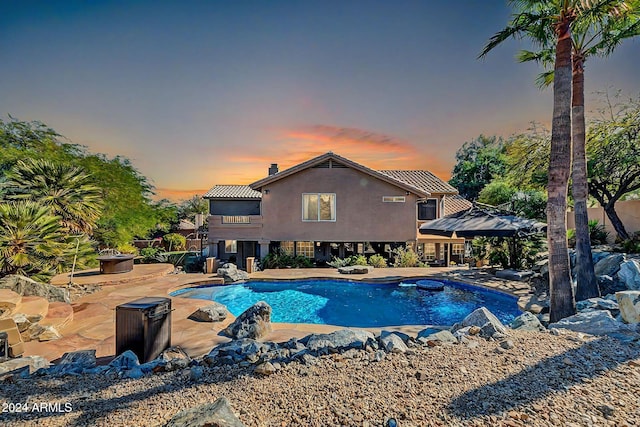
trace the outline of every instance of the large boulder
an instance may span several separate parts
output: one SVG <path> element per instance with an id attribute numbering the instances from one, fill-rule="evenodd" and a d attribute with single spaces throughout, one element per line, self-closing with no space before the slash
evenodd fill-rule
<path id="1" fill-rule="evenodd" d="M 621 262 L 624 262 L 625 258 L 624 254 L 614 254 L 605 257 L 600 260 L 594 265 L 594 269 L 596 276 L 600 276 L 605 275 L 612 277 L 619 271 Z"/>
<path id="2" fill-rule="evenodd" d="M 620 280 L 617 275 L 613 277 L 606 275 L 600 275 L 602 276 L 597 276 L 597 280 L 601 295 L 605 295 L 614 294 L 617 292 L 627 290 L 625 283 Z"/>
<path id="3" fill-rule="evenodd" d="M 47 368 L 50 364 L 46 359 L 40 356 L 29 356 L 27 357 L 23 357 L 11 359 L 0 364 L 0 375 L 19 369 L 23 368 L 28 366 L 31 374 L 41 368 Z"/>
<path id="4" fill-rule="evenodd" d="M 616 297 L 622 318 L 625 322 L 634 324 L 640 322 L 640 291 L 623 291 L 616 293 Z"/>
<path id="5" fill-rule="evenodd" d="M 409 350 L 401 336 L 391 332 L 387 331 L 382 331 L 379 340 L 381 345 L 387 352 L 392 353 L 404 353 Z"/>
<path id="6" fill-rule="evenodd" d="M 239 270 L 235 264 L 227 263 L 217 270 L 217 275 L 223 277 L 225 283 L 234 283 L 244 281 L 249 279 L 249 274 L 243 270 Z"/>
<path id="7" fill-rule="evenodd" d="M 198 308 L 196 311 L 189 316 L 189 319 L 201 322 L 219 322 L 225 320 L 229 314 L 226 306 L 222 304 L 217 302 L 213 302 L 213 303 L 203 307 Z"/>
<path id="8" fill-rule="evenodd" d="M 301 340 L 306 346 L 309 351 L 324 354 L 322 353 L 337 352 L 352 349 L 363 349 L 370 343 L 375 341 L 374 335 L 370 332 L 362 330 L 344 329 L 327 334 L 313 334 L 306 337 Z"/>
<path id="9" fill-rule="evenodd" d="M 627 261 L 620 264 L 620 268 L 617 274 L 618 278 L 624 283 L 627 289 L 632 290 L 640 290 L 640 260 L 635 259 L 631 259 Z"/>
<path id="10" fill-rule="evenodd" d="M 496 316 L 491 313 L 487 308 L 482 307 L 475 310 L 466 317 L 461 323 L 454 325 L 451 332 L 454 332 L 465 327 L 476 326 L 480 328 L 480 336 L 487 338 L 492 337 L 495 333 L 507 334 L 507 329 Z"/>
<path id="11" fill-rule="evenodd" d="M 629 327 L 614 318 L 608 310 L 594 310 L 592 311 L 585 311 L 563 319 L 555 323 L 549 324 L 549 329 L 555 328 L 573 330 L 571 331 L 586 333 L 593 335 L 616 335 L 622 333 L 626 333 L 632 331 Z"/>
<path id="12" fill-rule="evenodd" d="M 576 308 L 579 312 L 583 311 L 594 310 L 607 310 L 611 311 L 613 316 L 617 315 L 619 310 L 618 303 L 612 300 L 601 298 L 592 298 L 576 302 Z"/>
<path id="13" fill-rule="evenodd" d="M 244 312 L 233 322 L 226 328 L 222 332 L 233 339 L 240 339 L 244 338 L 259 339 L 265 336 L 272 330 L 270 321 L 272 309 L 265 301 L 259 301 Z"/>
<path id="14" fill-rule="evenodd" d="M 429 333 L 432 329 L 426 329 L 419 332 L 417 340 L 421 343 L 432 346 L 444 343 L 450 343 L 454 344 L 459 343 L 457 339 L 450 331 L 446 330 L 435 332 Z"/>
<path id="15" fill-rule="evenodd" d="M 229 364 L 239 363 L 246 360 L 254 363 L 271 350 L 274 344 L 268 343 L 262 343 L 252 339 L 245 338 L 245 339 L 234 340 L 229 342 L 220 344 L 211 350 L 202 360 L 208 365 Z"/>
<path id="16" fill-rule="evenodd" d="M 235 416 L 228 401 L 224 396 L 211 403 L 198 406 L 179 412 L 166 423 L 165 427 L 242 427 L 246 426 Z"/>
<path id="17" fill-rule="evenodd" d="M 71 303 L 69 292 L 67 289 L 61 288 L 51 285 L 37 282 L 27 277 L 16 275 L 10 275 L 0 279 L 0 289 L 9 289 L 23 296 L 39 296 L 44 298 L 51 302 L 60 302 Z"/>
<path id="18" fill-rule="evenodd" d="M 523 314 L 515 318 L 511 324 L 511 328 L 515 330 L 532 331 L 543 331 L 545 330 L 544 326 L 540 323 L 539 319 L 533 313 L 529 312 L 524 312 Z"/>

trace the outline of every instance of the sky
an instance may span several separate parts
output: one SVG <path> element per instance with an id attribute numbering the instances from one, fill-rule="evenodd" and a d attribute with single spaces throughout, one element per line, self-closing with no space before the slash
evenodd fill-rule
<path id="1" fill-rule="evenodd" d="M 536 64 L 519 64 L 514 57 L 519 49 L 529 47 L 519 40 L 508 41 L 480 61 L 476 58 L 489 37 L 506 25 L 512 13 L 503 0 L 366 1 L 362 0 L 282 1 L 60 1 L 0 0 L 0 117 L 42 121 L 76 144 L 86 145 L 91 152 L 126 156 L 156 188 L 157 196 L 183 200 L 219 184 L 248 184 L 265 176 L 270 163 L 278 163 L 281 170 L 330 150 L 374 169 L 427 169 L 447 181 L 455 162 L 455 151 L 481 134 L 504 136 L 526 131 L 531 122 L 551 123 L 552 90 L 539 90 L 533 82 L 540 69 Z M 595 58 L 586 62 L 586 110 L 596 98 L 594 92 L 614 88 L 632 95 L 639 93 L 640 40 L 629 40 L 606 60 Z"/>

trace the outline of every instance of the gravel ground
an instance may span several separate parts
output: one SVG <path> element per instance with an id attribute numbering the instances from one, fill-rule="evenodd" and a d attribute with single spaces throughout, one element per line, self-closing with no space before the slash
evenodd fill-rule
<path id="1" fill-rule="evenodd" d="M 197 381 L 191 380 L 188 370 L 151 375 L 138 380 L 119 380 L 102 377 L 73 377 L 62 379 L 21 380 L 0 385 L 0 399 L 4 413 L 0 414 L 0 425 L 41 426 L 161 426 L 179 411 L 226 396 L 240 419 L 248 426 L 382 426 L 388 418 L 395 418 L 400 426 L 501 426 L 640 426 L 640 343 L 625 344 L 609 337 L 592 337 L 568 332 L 557 336 L 550 333 L 510 331 L 513 348 L 505 349 L 498 342 L 479 339 L 473 344 L 412 348 L 408 354 L 390 354 L 381 362 L 369 361 L 372 355 L 354 350 L 344 354 L 319 357 L 316 364 L 307 366 L 294 361 L 269 377 L 254 376 L 250 370 L 235 368 L 205 368 L 205 374 Z M 32 412 L 33 403 L 58 403 L 60 412 Z M 28 403 L 29 413 L 6 413 L 7 403 Z"/>

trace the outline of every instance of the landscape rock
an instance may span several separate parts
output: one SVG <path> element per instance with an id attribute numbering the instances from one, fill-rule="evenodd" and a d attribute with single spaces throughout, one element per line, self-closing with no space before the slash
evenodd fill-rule
<path id="1" fill-rule="evenodd" d="M 419 336 L 418 341 L 427 345 L 432 346 L 444 343 L 458 343 L 457 339 L 449 330 L 443 330 L 426 336 Z"/>
<path id="2" fill-rule="evenodd" d="M 109 367 L 114 368 L 120 370 L 127 370 L 131 369 L 140 365 L 139 360 L 136 354 L 132 350 L 127 350 L 115 358 L 109 363 Z"/>
<path id="3" fill-rule="evenodd" d="M 604 275 L 612 277 L 620 270 L 620 264 L 624 262 L 625 258 L 624 254 L 612 254 L 614 255 L 609 255 L 603 258 L 594 265 L 594 271 L 596 276 L 600 276 Z"/>
<path id="4" fill-rule="evenodd" d="M 62 334 L 53 326 L 44 326 L 42 331 L 38 335 L 38 339 L 40 342 L 56 340 L 62 338 Z"/>
<path id="5" fill-rule="evenodd" d="M 219 322 L 225 320 L 229 314 L 226 306 L 217 302 L 213 302 L 213 303 L 203 307 L 199 308 L 187 318 L 201 322 Z"/>
<path id="6" fill-rule="evenodd" d="M 640 261 L 636 259 L 631 259 L 621 264 L 620 263 L 620 268 L 617 274 L 618 278 L 623 282 L 628 290 L 640 290 Z"/>
<path id="7" fill-rule="evenodd" d="M 19 313 L 12 315 L 12 317 L 17 326 L 20 333 L 27 331 L 30 327 L 31 327 L 32 323 L 25 314 Z"/>
<path id="8" fill-rule="evenodd" d="M 576 307 L 577 311 L 596 310 L 607 310 L 611 311 L 613 316 L 617 315 L 619 311 L 618 303 L 615 301 L 603 298 L 592 298 L 576 302 Z"/>
<path id="9" fill-rule="evenodd" d="M 235 340 L 221 344 L 212 349 L 209 354 L 204 357 L 204 362 L 211 366 L 214 365 L 238 363 L 247 360 L 251 362 L 255 362 L 270 351 L 275 344 L 259 342 L 253 339 L 245 338 L 246 339 Z"/>
<path id="10" fill-rule="evenodd" d="M 61 357 L 60 365 L 69 364 L 75 364 L 83 367 L 84 368 L 92 368 L 96 366 L 96 350 L 80 350 L 66 353 Z"/>
<path id="11" fill-rule="evenodd" d="M 585 311 L 563 319 L 555 323 L 549 324 L 549 329 L 556 329 L 558 328 L 571 330 L 577 332 L 587 333 L 593 335 L 608 335 L 629 332 L 630 330 L 626 325 L 613 318 L 610 312 L 606 310 L 594 310 L 592 311 Z"/>
<path id="12" fill-rule="evenodd" d="M 272 309 L 265 301 L 259 301 L 240 315 L 226 328 L 222 332 L 233 339 L 241 339 L 245 338 L 254 339 L 258 339 L 263 337 L 272 331 L 270 320 Z"/>
<path id="13" fill-rule="evenodd" d="M 466 317 L 461 323 L 454 326 L 453 331 L 469 326 L 477 326 L 481 328 L 480 335 L 485 338 L 493 337 L 493 335 L 497 333 L 506 334 L 508 329 L 500 322 L 500 320 L 487 309 L 484 306 L 475 310 Z"/>
<path id="14" fill-rule="evenodd" d="M 364 349 L 366 345 L 375 340 L 374 335 L 370 332 L 362 330 L 343 329 L 327 334 L 313 334 L 306 337 L 301 341 L 306 342 L 306 346 L 310 351 L 325 354 L 329 352 L 337 352 L 342 350 L 346 350 L 354 348 L 359 349 Z"/>
<path id="15" fill-rule="evenodd" d="M 627 290 L 626 286 L 616 275 L 614 279 L 613 277 L 606 275 L 600 275 L 602 276 L 597 276 L 597 280 L 601 295 L 615 294 L 615 292 Z"/>
<path id="16" fill-rule="evenodd" d="M 532 313 L 528 312 L 524 312 L 523 314 L 514 319 L 514 320 L 511 324 L 511 328 L 516 330 L 535 331 L 544 331 L 545 327 L 541 324 L 538 318 Z"/>
<path id="17" fill-rule="evenodd" d="M 228 401 L 225 397 L 221 397 L 213 403 L 202 405 L 182 411 L 173 416 L 165 426 L 166 427 L 246 427 L 235 415 L 232 410 Z"/>
<path id="18" fill-rule="evenodd" d="M 0 289 L 9 289 L 17 293 L 22 296 L 39 296 L 44 298 L 51 302 L 60 302 L 71 303 L 69 291 L 66 289 L 47 284 L 37 282 L 27 277 L 16 275 L 10 275 L 0 279 Z"/>
<path id="19" fill-rule="evenodd" d="M 254 371 L 257 374 L 267 376 L 274 374 L 276 370 L 273 364 L 269 362 L 265 362 L 258 365 L 256 367 Z"/>
<path id="20" fill-rule="evenodd" d="M 342 274 L 367 274 L 373 271 L 374 267 L 370 266 L 355 265 L 351 266 L 346 266 L 340 267 L 338 268 L 338 272 Z"/>
<path id="21" fill-rule="evenodd" d="M 14 313 L 16 306 L 20 303 L 21 299 L 21 295 L 9 289 L 0 289 L 0 317 L 8 316 Z"/>
<path id="22" fill-rule="evenodd" d="M 165 362 L 164 366 L 166 371 L 173 371 L 173 370 L 186 368 L 192 360 L 190 356 L 179 346 L 174 346 L 164 350 L 163 352 L 158 355 L 157 359 Z"/>
<path id="23" fill-rule="evenodd" d="M 392 353 L 404 353 L 409 349 L 401 337 L 393 333 L 388 333 L 381 335 L 380 340 L 381 345 L 387 352 Z"/>
<path id="24" fill-rule="evenodd" d="M 11 359 L 7 361 L 0 363 L 0 374 L 4 374 L 21 368 L 28 367 L 30 374 L 38 370 L 38 369 L 45 368 L 49 367 L 50 363 L 44 358 L 40 356 L 26 356 L 28 357 L 23 357 Z"/>
<path id="25" fill-rule="evenodd" d="M 235 264 L 225 263 L 222 267 L 217 270 L 217 275 L 223 277 L 225 283 L 234 283 L 249 280 L 249 274 L 243 270 L 239 270 Z"/>
<path id="26" fill-rule="evenodd" d="M 640 291 L 624 291 L 616 293 L 616 296 L 620 310 L 620 314 L 624 322 L 634 324 L 640 322 Z"/>

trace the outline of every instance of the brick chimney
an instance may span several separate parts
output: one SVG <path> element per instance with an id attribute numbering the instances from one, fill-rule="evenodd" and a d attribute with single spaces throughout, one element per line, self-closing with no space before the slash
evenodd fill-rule
<path id="1" fill-rule="evenodd" d="M 273 165 L 272 163 L 268 170 L 269 176 L 273 175 L 279 172 L 278 166 L 275 162 Z"/>

